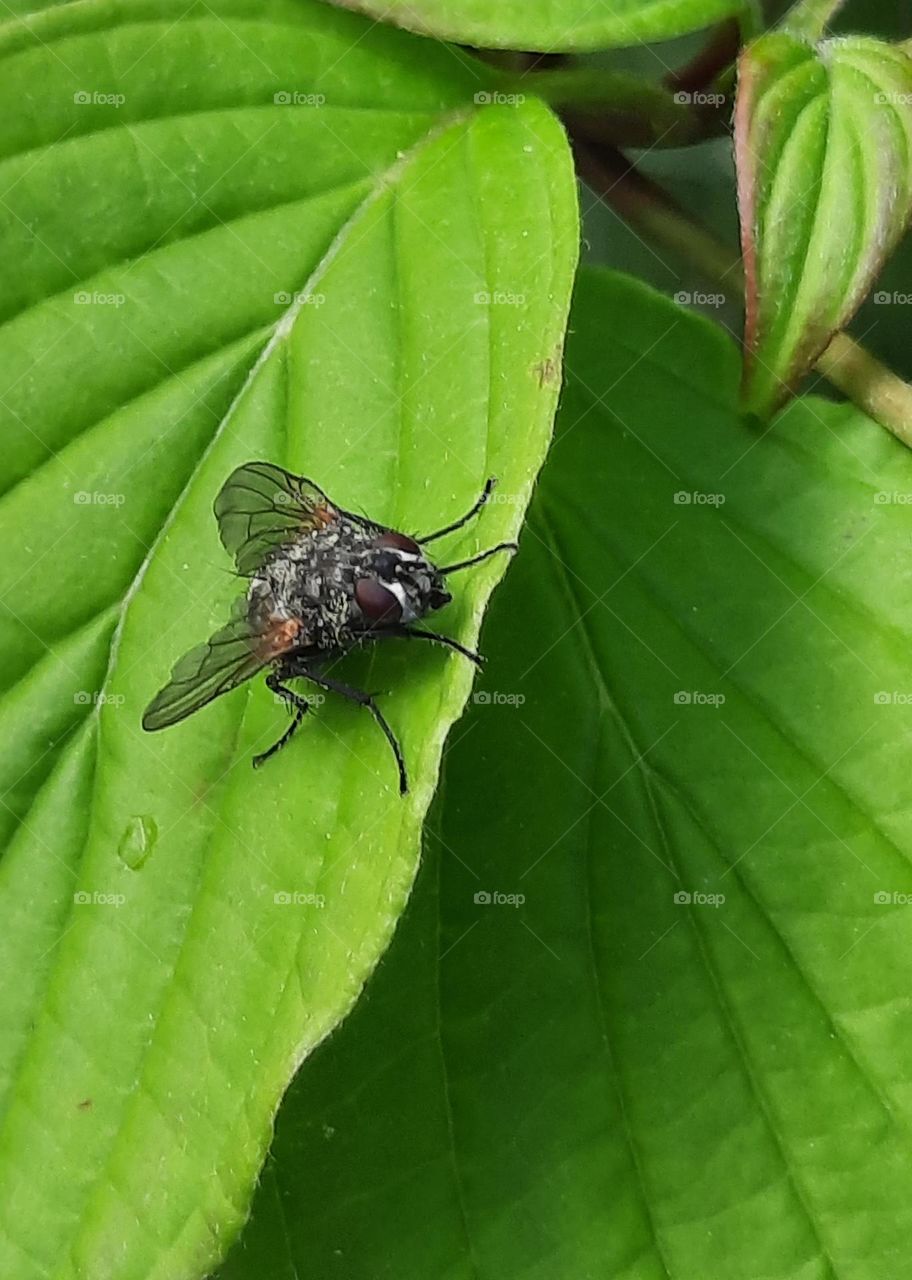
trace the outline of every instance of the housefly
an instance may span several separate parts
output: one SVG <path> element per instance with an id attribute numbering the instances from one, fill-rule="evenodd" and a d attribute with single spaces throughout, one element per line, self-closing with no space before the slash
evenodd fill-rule
<path id="1" fill-rule="evenodd" d="M 398 768 L 400 794 L 408 790 L 406 767 L 399 742 L 372 696 L 327 674 L 327 669 L 346 653 L 366 643 L 393 637 L 417 638 L 448 647 L 478 664 L 482 659 L 452 638 L 414 625 L 421 619 L 450 602 L 447 575 L 477 564 L 500 551 L 515 550 L 516 543 L 503 542 L 471 558 L 439 568 L 424 552 L 428 544 L 461 528 L 481 511 L 496 482 L 489 480 L 477 501 L 460 519 L 428 535 L 413 537 L 339 507 L 313 482 L 267 462 L 250 462 L 234 470 L 213 503 L 222 543 L 235 560 L 238 575 L 250 580 L 246 595 L 235 602 L 228 624 L 177 662 L 169 680 L 146 709 L 141 725 L 150 732 L 173 725 L 265 669 L 265 684 L 286 703 L 293 719 L 276 742 L 252 761 L 257 768 L 289 742 L 311 705 L 287 684 L 299 677 L 368 709 L 389 742 Z"/>

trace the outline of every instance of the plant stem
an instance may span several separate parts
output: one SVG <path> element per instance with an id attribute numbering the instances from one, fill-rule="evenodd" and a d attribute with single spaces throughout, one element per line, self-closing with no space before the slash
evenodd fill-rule
<path id="1" fill-rule="evenodd" d="M 766 28 L 763 0 L 746 0 L 744 7 L 736 18 L 739 24 L 741 36 L 741 43 L 745 44 L 760 34 Z"/>
<path id="2" fill-rule="evenodd" d="M 494 95 L 535 95 L 562 111 L 569 127 L 605 144 L 638 147 L 677 147 L 687 145 L 724 130 L 723 95 L 706 95 L 707 101 L 694 101 L 694 94 L 647 82 L 629 73 L 607 69 L 570 66 L 520 72 L 503 68 L 498 75 Z"/>
<path id="3" fill-rule="evenodd" d="M 912 387 L 880 362 L 845 332 L 839 332 L 816 362 L 816 369 L 871 417 L 888 429 L 908 447 L 912 447 Z"/>
<path id="4" fill-rule="evenodd" d="M 587 184 L 647 239 L 682 258 L 712 285 L 743 294 L 743 275 L 740 258 L 682 209 L 660 186 L 638 173 L 622 154 L 605 149 L 596 152 L 584 142 L 573 140 L 579 172 Z M 912 448 L 912 388 L 846 333 L 838 332 L 816 362 L 816 369 L 854 403 L 906 445 Z"/>
<path id="5" fill-rule="evenodd" d="M 573 139 L 578 171 L 591 188 L 628 221 L 632 227 L 657 244 L 678 255 L 710 283 L 729 286 L 739 296 L 744 290 L 740 258 L 691 217 L 656 183 L 642 175 L 620 152 L 603 149 L 598 151 L 577 139 Z"/>
<path id="6" fill-rule="evenodd" d="M 718 25 L 711 33 L 706 43 L 687 64 L 668 73 L 664 78 L 664 82 L 670 89 L 693 92 L 708 89 L 736 61 L 742 41 L 742 28 L 737 18 L 732 18 Z"/>
<path id="7" fill-rule="evenodd" d="M 844 4 L 844 0 L 799 0 L 785 16 L 781 24 L 782 29 L 796 36 L 802 36 L 815 42 L 823 37 L 830 21 Z"/>

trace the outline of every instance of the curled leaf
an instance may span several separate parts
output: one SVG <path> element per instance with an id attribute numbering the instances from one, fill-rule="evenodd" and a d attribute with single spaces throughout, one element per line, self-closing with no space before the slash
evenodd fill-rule
<path id="1" fill-rule="evenodd" d="M 743 397 L 746 408 L 766 418 L 788 398 L 835 333 L 851 319 L 907 224 L 912 198 L 912 60 L 900 49 L 869 38 L 832 39 L 814 46 L 783 32 L 758 39 L 740 61 L 735 132 L 742 242 L 746 277 L 745 368 Z"/>

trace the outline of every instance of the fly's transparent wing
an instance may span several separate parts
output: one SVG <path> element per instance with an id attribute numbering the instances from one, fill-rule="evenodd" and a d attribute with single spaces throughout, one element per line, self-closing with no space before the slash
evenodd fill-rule
<path id="1" fill-rule="evenodd" d="M 181 720 L 253 676 L 266 665 L 294 646 L 302 625 L 298 620 L 271 618 L 261 631 L 254 628 L 249 621 L 247 600 L 243 598 L 235 603 L 230 621 L 205 643 L 189 651 L 174 666 L 169 680 L 148 706 L 142 720 L 143 729 L 152 731 L 164 728 Z"/>
<path id="2" fill-rule="evenodd" d="M 214 503 L 221 540 L 227 551 L 234 556 L 238 572 L 246 577 L 255 573 L 269 553 L 280 545 L 293 541 L 305 531 L 318 532 L 333 524 L 339 518 L 339 512 L 317 486 L 305 478 L 294 475 L 268 462 L 250 462 L 236 469 L 224 484 Z"/>

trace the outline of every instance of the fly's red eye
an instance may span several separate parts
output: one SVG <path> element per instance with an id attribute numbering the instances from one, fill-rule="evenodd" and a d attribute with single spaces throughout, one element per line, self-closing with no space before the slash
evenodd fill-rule
<path id="1" fill-rule="evenodd" d="M 402 609 L 400 602 L 392 592 L 374 579 L 364 578 L 357 582 L 355 588 L 355 598 L 364 616 L 374 623 L 394 624 L 402 619 Z"/>
<path id="2" fill-rule="evenodd" d="M 383 533 L 375 540 L 378 547 L 395 549 L 417 555 L 420 554 L 420 547 L 413 539 L 397 531 L 391 530 Z"/>

